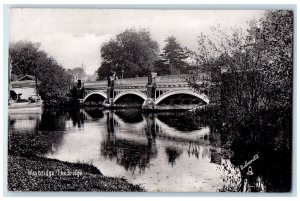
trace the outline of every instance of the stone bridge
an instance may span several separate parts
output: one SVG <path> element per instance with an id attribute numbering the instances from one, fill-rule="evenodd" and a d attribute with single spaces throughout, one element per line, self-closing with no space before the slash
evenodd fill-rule
<path id="1" fill-rule="evenodd" d="M 216 86 L 217 84 L 212 82 L 209 75 L 204 73 L 200 75 L 200 78 L 198 82 L 202 87 L 196 91 L 190 87 L 186 80 L 188 79 L 187 75 L 178 75 L 156 76 L 156 73 L 151 73 L 151 76 L 147 77 L 130 78 L 122 79 L 111 79 L 91 82 L 83 82 L 83 96 L 80 100 L 81 104 L 86 105 L 92 102 L 97 102 L 108 108 L 121 107 L 126 107 L 140 105 L 143 109 L 156 110 L 183 109 L 190 109 L 216 102 L 216 99 L 214 95 Z"/>

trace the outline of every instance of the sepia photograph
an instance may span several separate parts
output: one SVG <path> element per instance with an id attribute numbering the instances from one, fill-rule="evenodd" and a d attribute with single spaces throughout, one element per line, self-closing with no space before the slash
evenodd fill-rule
<path id="1" fill-rule="evenodd" d="M 20 8 L 9 8 L 9 23 L 8 72 L 8 101 L 7 188 L 8 192 L 96 192 L 178 192 L 251 193 L 250 195 L 291 192 L 293 185 L 293 135 L 292 124 L 294 41 L 294 10 L 279 9 L 137 9 L 65 8 Z"/>

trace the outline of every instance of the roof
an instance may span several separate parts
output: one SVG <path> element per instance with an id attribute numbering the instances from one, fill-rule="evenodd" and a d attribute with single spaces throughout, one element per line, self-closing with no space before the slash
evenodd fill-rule
<path id="1" fill-rule="evenodd" d="M 15 81 L 11 82 L 11 85 L 13 88 L 32 87 L 34 88 L 36 85 L 35 81 L 31 80 L 26 80 L 22 81 Z"/>
<path id="2" fill-rule="evenodd" d="M 26 75 L 22 77 L 17 80 L 18 81 L 32 80 L 34 81 L 35 80 L 35 76 L 31 75 Z"/>
<path id="3" fill-rule="evenodd" d="M 32 87 L 36 87 L 35 76 L 30 75 L 26 75 L 22 77 L 15 81 L 12 81 L 11 84 L 13 88 Z"/>

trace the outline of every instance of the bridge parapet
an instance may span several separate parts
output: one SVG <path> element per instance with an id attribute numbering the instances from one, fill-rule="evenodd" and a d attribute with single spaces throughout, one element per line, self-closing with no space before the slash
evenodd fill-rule
<path id="1" fill-rule="evenodd" d="M 93 87 L 97 86 L 95 87 L 107 87 L 107 80 L 103 80 L 99 81 L 92 81 L 84 82 L 84 87 L 86 88 Z"/>
<path id="2" fill-rule="evenodd" d="M 135 78 L 127 78 L 123 79 L 115 80 L 115 86 L 131 85 L 146 85 L 147 83 L 148 78 L 146 77 L 139 77 Z"/>

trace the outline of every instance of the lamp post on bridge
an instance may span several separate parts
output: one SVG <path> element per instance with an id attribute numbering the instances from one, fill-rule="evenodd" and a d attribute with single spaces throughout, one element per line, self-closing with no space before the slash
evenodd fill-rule
<path id="1" fill-rule="evenodd" d="M 123 76 L 124 70 L 122 68 L 121 73 L 122 71 L 121 77 L 123 81 Z"/>

